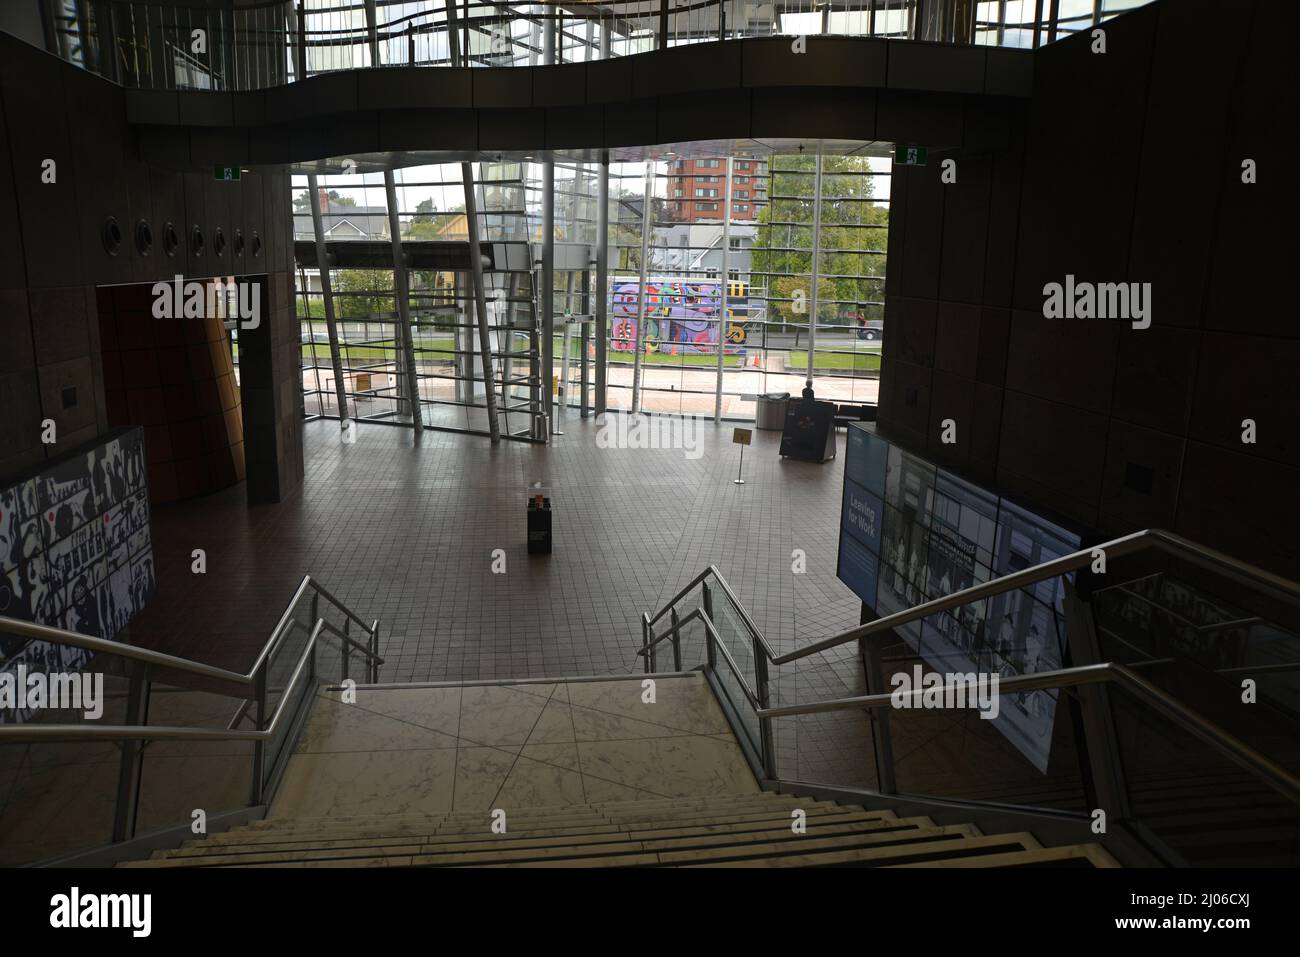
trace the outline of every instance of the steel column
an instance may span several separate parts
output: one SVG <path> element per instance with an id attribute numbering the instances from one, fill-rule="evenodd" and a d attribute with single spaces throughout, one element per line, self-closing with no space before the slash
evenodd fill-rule
<path id="1" fill-rule="evenodd" d="M 541 298 L 542 302 L 542 354 L 544 410 L 552 426 L 549 433 L 556 434 L 554 424 L 556 417 L 554 380 L 555 376 L 554 335 L 554 206 L 555 172 L 553 155 L 548 152 L 543 162 L 542 258 Z M 543 58 L 544 66 L 555 63 L 556 25 L 554 19 L 548 19 L 543 30 L 544 39 Z"/>
<path id="2" fill-rule="evenodd" d="M 599 416 L 605 413 L 607 406 L 607 366 L 609 278 L 608 264 L 609 240 L 609 150 L 602 150 L 598 185 L 596 255 L 595 350 L 595 414 Z M 602 28 L 602 51 L 607 54 L 608 44 L 608 28 Z"/>
<path id="3" fill-rule="evenodd" d="M 630 413 L 635 414 L 640 412 L 641 370 L 641 355 L 644 338 L 644 330 L 646 310 L 646 292 L 648 269 L 649 239 L 651 226 L 654 185 L 654 162 L 650 159 L 646 163 L 644 183 L 643 206 L 643 214 L 638 292 L 637 318 L 634 341 L 632 398 Z"/>
<path id="4" fill-rule="evenodd" d="M 396 194 L 394 173 L 387 169 L 384 174 L 385 189 L 394 264 L 394 282 L 399 340 L 406 382 L 406 389 L 411 408 L 413 435 L 413 441 L 416 446 L 421 446 L 423 433 L 422 410 L 420 400 L 418 372 L 416 366 L 409 310 L 409 278 L 400 233 L 400 215 Z"/>
<path id="5" fill-rule="evenodd" d="M 500 426 L 498 422 L 492 352 L 483 275 L 483 257 L 477 215 L 477 200 L 475 192 L 475 180 L 472 162 L 464 161 L 461 166 L 473 285 L 473 292 L 477 322 L 490 441 L 496 445 L 500 440 Z M 457 16 L 455 0 L 446 0 L 449 46 L 452 66 L 461 66 L 462 53 L 457 32 Z M 469 370 L 472 377 L 472 355 Z"/>
<path id="6" fill-rule="evenodd" d="M 589 261 L 581 276 L 582 315 L 586 318 L 580 324 L 581 343 L 580 348 L 580 418 L 587 418 L 590 413 L 590 361 L 588 343 L 591 332 L 591 262 Z"/>
<path id="7" fill-rule="evenodd" d="M 722 240 L 722 257 L 720 305 L 717 345 L 717 369 L 715 387 L 715 401 L 714 420 L 717 424 L 721 421 L 726 333 L 729 323 L 729 278 L 734 159 L 729 155 L 726 162 L 725 195 Z"/>
<path id="8" fill-rule="evenodd" d="M 823 157 L 820 147 L 816 156 L 813 197 L 813 212 L 811 298 L 809 317 L 809 335 L 808 339 L 806 388 L 811 389 L 813 384 L 814 356 L 819 299 L 821 204 L 823 165 Z"/>
<path id="9" fill-rule="evenodd" d="M 892 735 L 888 711 L 881 710 L 878 714 L 873 711 L 869 716 L 874 746 L 877 777 L 877 789 L 884 794 L 896 793 L 895 760 L 892 745 Z M 860 654 L 864 675 L 864 681 L 868 694 L 877 694 L 886 692 L 879 641 L 873 637 L 859 640 Z M 866 618 L 866 608 L 864 604 L 862 617 Z"/>
<path id="10" fill-rule="evenodd" d="M 308 183 L 315 241 L 317 265 L 320 276 L 321 292 L 326 321 L 327 334 L 339 413 L 341 432 L 347 432 L 350 425 L 347 414 L 346 389 L 335 315 L 329 260 L 323 226 L 317 174 L 309 173 Z"/>

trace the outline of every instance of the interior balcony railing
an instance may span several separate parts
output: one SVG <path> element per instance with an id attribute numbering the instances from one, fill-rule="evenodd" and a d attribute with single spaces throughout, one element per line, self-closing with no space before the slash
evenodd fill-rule
<path id="1" fill-rule="evenodd" d="M 77 0 L 57 18 L 47 14 L 47 47 L 63 58 L 135 89 L 245 91 L 274 87 L 319 74 L 368 67 L 431 67 L 452 65 L 453 56 L 464 51 L 464 65 L 476 67 L 529 66 L 602 60 L 697 43 L 756 37 L 823 35 L 1033 48 L 1087 28 L 1151 0 L 608 0 L 509 4 L 492 0 L 273 0 L 226 6 L 122 0 Z"/>

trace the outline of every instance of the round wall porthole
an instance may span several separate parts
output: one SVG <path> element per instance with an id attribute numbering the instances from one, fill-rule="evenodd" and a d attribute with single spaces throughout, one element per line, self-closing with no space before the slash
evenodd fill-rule
<path id="1" fill-rule="evenodd" d="M 115 217 L 109 216 L 105 221 L 101 234 L 101 238 L 105 251 L 112 255 L 116 256 L 121 246 L 122 238 L 121 229 Z"/>
<path id="2" fill-rule="evenodd" d="M 235 237 L 233 241 L 233 252 L 236 257 L 244 255 L 245 243 L 242 230 L 237 229 L 235 233 Z"/>
<path id="3" fill-rule="evenodd" d="M 179 237 L 175 225 L 168 221 L 163 228 L 163 246 L 165 254 L 170 257 L 174 257 L 179 244 Z"/>
<path id="4" fill-rule="evenodd" d="M 192 228 L 191 235 L 191 250 L 192 254 L 197 256 L 203 253 L 205 243 L 201 227 L 196 225 Z"/>
<path id="5" fill-rule="evenodd" d="M 153 243 L 153 237 L 151 228 L 146 220 L 141 219 L 136 223 L 135 236 L 135 242 L 137 250 L 140 254 L 146 256 L 150 253 Z"/>
<path id="6" fill-rule="evenodd" d="M 259 257 L 262 250 L 262 242 L 258 233 L 255 229 L 252 234 L 251 245 L 252 255 L 255 257 Z"/>
<path id="7" fill-rule="evenodd" d="M 214 236 L 214 252 L 218 257 L 222 256 L 226 247 L 226 241 L 222 227 L 217 227 Z"/>

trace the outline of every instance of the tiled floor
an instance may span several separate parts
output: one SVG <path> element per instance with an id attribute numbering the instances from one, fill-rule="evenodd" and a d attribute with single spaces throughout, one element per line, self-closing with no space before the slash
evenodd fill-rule
<path id="1" fill-rule="evenodd" d="M 430 432 L 418 451 L 403 429 L 362 424 L 355 445 L 341 446 L 336 422 L 316 421 L 306 424 L 307 476 L 303 490 L 279 505 L 248 507 L 242 485 L 208 497 L 157 508 L 152 519 L 159 595 L 132 627 L 131 640 L 225 666 L 246 667 L 262 645 L 302 575 L 309 572 L 365 618 L 380 620 L 385 680 L 488 679 L 626 673 L 633 667 L 641 612 L 653 610 L 710 562 L 718 566 L 778 651 L 856 623 L 859 602 L 834 576 L 843 461 L 817 465 L 778 458 L 779 433 L 757 431 L 744 459 L 745 485 L 736 487 L 737 447 L 731 444 L 731 427 L 704 424 L 698 458 L 679 450 L 598 449 L 596 423 L 574 419 L 550 448 L 506 442 L 494 449 L 482 438 Z M 530 558 L 525 551 L 525 489 L 536 480 L 549 487 L 555 510 L 554 555 Z M 191 573 L 194 548 L 207 554 L 206 575 Z M 806 573 L 792 572 L 794 548 L 807 553 Z M 494 549 L 505 552 L 505 574 L 492 573 Z"/>
<path id="2" fill-rule="evenodd" d="M 339 689 L 322 689 L 273 807 L 272 817 L 315 817 L 503 809 L 508 813 L 572 804 L 758 792 L 757 785 L 702 675 L 657 679 L 653 704 L 646 701 L 639 680 L 369 690 L 361 688 L 354 703 L 343 703 Z"/>
<path id="3" fill-rule="evenodd" d="M 430 432 L 418 451 L 404 429 L 362 422 L 354 445 L 341 445 L 336 421 L 306 423 L 306 480 L 303 490 L 279 505 L 248 507 L 242 485 L 205 498 L 155 509 L 153 531 L 159 588 L 154 604 L 132 625 L 131 640 L 243 671 L 259 651 L 303 574 L 309 573 L 366 619 L 379 619 L 384 681 L 460 680 L 625 674 L 636 668 L 641 613 L 655 610 L 709 563 L 718 566 L 778 653 L 858 623 L 859 602 L 835 577 L 843 458 L 819 465 L 780 459 L 779 433 L 755 430 L 743 462 L 745 485 L 737 486 L 738 447 L 731 443 L 732 426 L 702 422 L 696 450 L 600 448 L 597 423 L 571 415 L 551 447 L 505 442 L 493 449 L 485 438 Z M 807 778 L 807 760 L 832 769 L 840 783 L 867 783 L 859 772 L 865 733 L 861 718 L 839 716 L 840 733 L 795 745 L 792 719 L 777 727 L 783 768 Z M 775 687 L 782 703 L 862 691 L 850 646 L 782 670 Z M 525 490 L 538 480 L 549 488 L 554 510 L 554 554 L 529 557 L 525 549 Z M 206 550 L 207 574 L 192 574 L 192 551 Z M 496 548 L 506 556 L 504 574 L 492 572 Z M 795 549 L 807 556 L 796 574 Z M 799 720 L 824 725 L 832 716 Z"/>

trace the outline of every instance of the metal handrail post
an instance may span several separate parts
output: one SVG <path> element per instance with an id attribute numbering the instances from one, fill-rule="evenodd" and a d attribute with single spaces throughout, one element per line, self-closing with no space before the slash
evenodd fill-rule
<path id="1" fill-rule="evenodd" d="M 771 717 L 760 717 L 760 737 L 761 759 L 765 775 L 771 780 L 777 780 L 776 760 L 772 721 Z M 751 641 L 751 647 L 755 662 L 756 694 L 763 709 L 771 706 L 768 666 L 768 660 L 762 647 Z"/>
<path id="2" fill-rule="evenodd" d="M 266 761 L 266 741 L 258 738 L 254 743 L 253 766 L 250 800 L 250 806 L 261 805 L 265 783 Z M 270 665 L 264 662 L 257 675 L 255 697 L 256 704 L 255 729 L 260 732 L 266 729 L 268 717 L 267 703 L 267 673 Z"/>
<path id="3" fill-rule="evenodd" d="M 671 612 L 671 625 L 673 629 L 672 640 L 674 670 L 680 672 L 682 669 L 682 663 L 680 645 L 680 631 L 677 630 L 678 626 L 678 614 L 675 606 Z"/>
<path id="4" fill-rule="evenodd" d="M 370 679 L 371 683 L 378 683 L 379 679 L 379 660 L 378 649 L 379 645 L 378 628 L 378 619 L 373 621 L 370 631 L 371 639 Z"/>
<path id="5" fill-rule="evenodd" d="M 345 619 L 344 628 L 344 632 L 345 640 L 342 647 L 342 678 L 345 682 L 349 679 L 350 653 L 351 646 L 350 641 L 350 631 L 351 619 Z"/>
<path id="6" fill-rule="evenodd" d="M 650 646 L 650 625 L 648 616 L 644 614 L 642 616 L 643 655 L 645 659 L 644 666 L 645 673 L 650 673 L 652 667 L 650 663 L 653 650 Z"/>
<path id="7" fill-rule="evenodd" d="M 703 608 L 705 618 L 710 622 L 714 620 L 714 612 L 712 598 L 712 591 L 707 581 L 701 582 Z M 708 669 L 716 674 L 716 659 L 714 646 L 708 639 L 706 633 L 706 658 Z"/>
<path id="8" fill-rule="evenodd" d="M 144 740 L 122 740 L 116 800 L 113 819 L 112 842 L 119 843 L 135 837 L 144 744 Z M 130 680 L 126 710 L 126 724 L 144 727 L 147 723 L 147 708 L 149 689 L 147 665 L 134 661 L 130 667 Z"/>
<path id="9" fill-rule="evenodd" d="M 892 745 L 892 735 L 888 710 L 879 713 L 873 712 L 869 715 L 874 747 L 878 789 L 882 793 L 889 794 L 896 793 L 895 761 Z M 869 638 L 859 639 L 859 646 L 865 685 L 869 693 L 878 693 L 885 688 L 879 642 Z"/>

